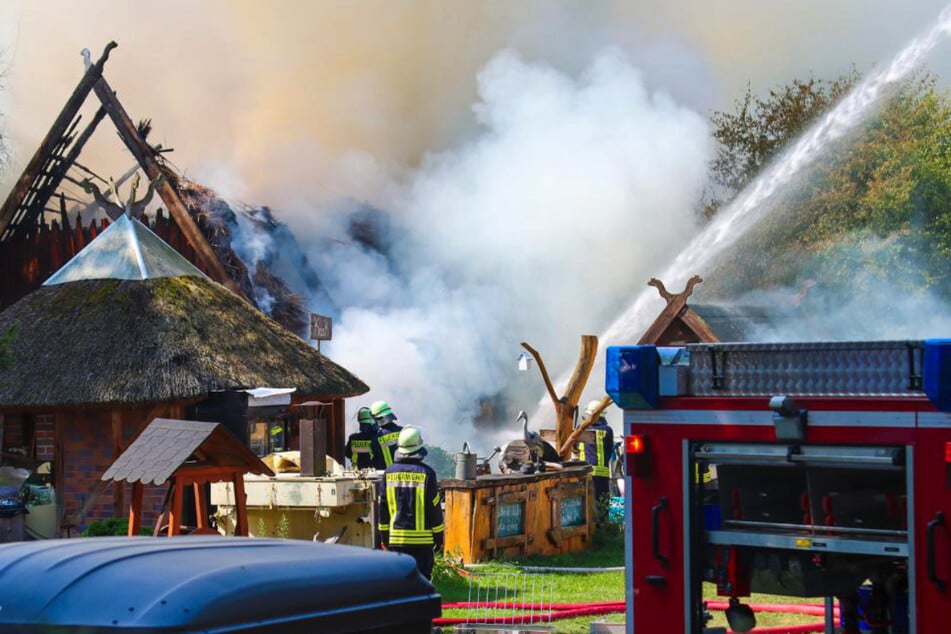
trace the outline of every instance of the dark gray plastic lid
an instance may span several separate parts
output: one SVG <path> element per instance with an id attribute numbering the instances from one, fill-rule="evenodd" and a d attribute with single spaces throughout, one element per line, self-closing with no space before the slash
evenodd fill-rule
<path id="1" fill-rule="evenodd" d="M 418 572 L 412 557 L 354 547 L 301 541 L 200 536 L 187 536 L 172 538 L 76 538 L 0 545 L 0 632 L 74 632 L 103 631 L 168 632 L 428 632 L 428 623 L 440 614 L 440 597 Z"/>

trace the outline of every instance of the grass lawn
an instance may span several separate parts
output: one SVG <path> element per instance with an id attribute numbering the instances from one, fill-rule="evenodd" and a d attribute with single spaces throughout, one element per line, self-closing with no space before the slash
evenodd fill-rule
<path id="1" fill-rule="evenodd" d="M 537 574 L 550 578 L 553 586 L 553 603 L 572 603 L 616 601 L 625 599 L 623 571 L 588 574 L 566 573 L 540 573 L 524 572 L 517 566 L 588 567 L 612 567 L 624 565 L 624 546 L 623 535 L 613 535 L 602 532 L 596 535 L 592 550 L 548 557 L 534 556 L 515 560 L 496 562 L 471 572 L 478 578 L 486 579 L 491 576 L 500 580 L 516 594 L 521 594 L 526 580 L 529 584 L 525 597 L 531 594 L 531 578 Z M 474 589 L 470 598 L 470 578 L 437 573 L 433 580 L 444 602 L 476 601 Z M 585 617 L 553 622 L 559 634 L 589 634 L 592 620 L 605 619 L 610 622 L 624 622 L 624 614 L 614 614 L 605 616 Z M 820 617 L 758 612 L 756 616 L 759 626 L 793 625 L 820 622 Z M 743 603 L 822 603 L 821 599 L 802 599 L 755 594 L 747 599 L 743 599 Z M 708 600 L 726 600 L 716 596 L 715 585 L 704 583 L 704 598 Z M 727 625 L 722 611 L 716 611 L 710 626 Z M 466 617 L 466 610 L 445 609 L 444 617 Z"/>
<path id="2" fill-rule="evenodd" d="M 624 565 L 623 558 L 624 546 L 623 535 L 612 535 L 597 533 L 591 550 L 548 557 L 535 556 L 502 562 L 496 562 L 472 572 L 479 576 L 502 575 L 507 587 L 522 589 L 521 580 L 525 575 L 530 580 L 527 594 L 531 594 L 531 578 L 542 573 L 522 572 L 517 565 L 567 567 L 612 567 Z M 553 583 L 553 602 L 560 603 L 619 601 L 624 599 L 624 571 L 589 574 L 561 573 L 544 573 Z M 445 602 L 469 601 L 470 593 L 469 579 L 464 578 L 451 579 L 437 576 L 434 582 Z M 604 619 L 613 622 L 624 622 L 624 614 L 586 617 L 553 622 L 557 633 L 572 634 L 589 634 L 591 620 Z M 446 617 L 466 616 L 466 610 L 443 610 Z M 474 592 L 471 600 L 475 600 Z"/>

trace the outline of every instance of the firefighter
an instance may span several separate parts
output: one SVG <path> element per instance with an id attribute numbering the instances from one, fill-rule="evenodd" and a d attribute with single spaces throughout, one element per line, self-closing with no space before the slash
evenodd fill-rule
<path id="1" fill-rule="evenodd" d="M 422 461 L 427 454 L 420 429 L 409 425 L 399 432 L 395 462 L 386 469 L 380 484 L 378 509 L 379 513 L 378 529 L 385 549 L 408 554 L 415 558 L 420 571 L 427 579 L 431 578 L 434 561 L 434 551 L 441 551 L 444 543 L 444 524 L 436 473 Z"/>
<path id="2" fill-rule="evenodd" d="M 395 423 L 397 418 L 387 402 L 381 400 L 371 404 L 370 411 L 378 426 L 378 441 L 382 450 L 383 464 L 382 468 L 388 468 L 394 461 L 394 455 L 397 449 L 399 434 L 403 428 Z"/>
<path id="3" fill-rule="evenodd" d="M 269 428 L 269 439 L 270 452 L 281 451 L 285 449 L 284 442 L 284 428 L 283 421 L 275 421 Z"/>
<path id="4" fill-rule="evenodd" d="M 363 407 L 358 410 L 357 417 L 359 430 L 349 436 L 345 449 L 345 455 L 349 457 L 353 468 L 360 469 L 384 469 L 383 460 L 383 455 L 378 442 L 378 432 L 376 423 L 370 412 L 369 408 Z"/>
<path id="5" fill-rule="evenodd" d="M 598 523 L 602 525 L 610 505 L 611 462 L 614 449 L 613 431 L 604 417 L 600 416 L 598 420 L 587 428 L 594 433 L 594 442 L 579 442 L 576 448 L 579 458 L 593 467 L 593 482 L 595 498 L 598 511 Z M 588 403 L 584 412 L 584 420 L 588 419 L 598 408 L 602 402 L 596 400 Z"/>

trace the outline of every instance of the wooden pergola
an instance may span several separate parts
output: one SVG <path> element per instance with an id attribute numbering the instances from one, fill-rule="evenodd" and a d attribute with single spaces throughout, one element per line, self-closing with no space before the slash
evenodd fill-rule
<path id="1" fill-rule="evenodd" d="M 229 482 L 234 486 L 237 520 L 234 535 L 247 536 L 249 531 L 243 477 L 247 473 L 274 476 L 273 472 L 221 424 L 205 422 L 164 419 L 155 419 L 119 457 L 102 476 L 102 481 L 129 482 L 133 485 L 129 516 L 128 536 L 138 535 L 141 527 L 143 493 L 144 485 L 170 483 L 168 502 L 168 536 L 181 535 L 183 511 L 183 492 L 186 487 L 193 486 L 195 495 L 197 526 L 191 534 L 204 534 L 217 533 L 210 526 L 206 515 L 207 501 L 205 485 L 214 482 Z"/>

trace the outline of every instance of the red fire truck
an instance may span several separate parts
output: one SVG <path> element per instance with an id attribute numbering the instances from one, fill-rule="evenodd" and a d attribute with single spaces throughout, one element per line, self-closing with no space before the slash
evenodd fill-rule
<path id="1" fill-rule="evenodd" d="M 951 340 L 892 342 L 765 344 L 696 344 L 677 349 L 646 346 L 613 347 L 608 350 L 606 390 L 624 412 L 627 473 L 626 491 L 628 632 L 687 634 L 721 631 L 708 626 L 711 614 L 702 594 L 705 581 L 716 585 L 717 594 L 730 599 L 726 614 L 732 630 L 748 631 L 755 619 L 741 599 L 753 592 L 825 599 L 826 631 L 937 634 L 951 630 Z"/>

